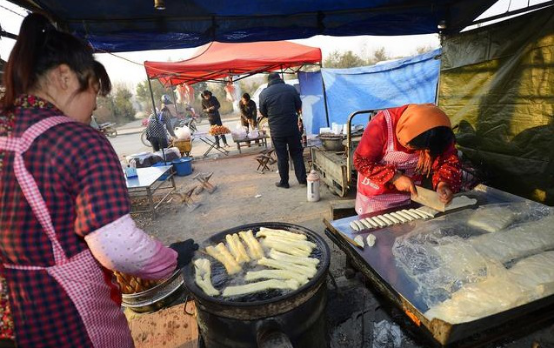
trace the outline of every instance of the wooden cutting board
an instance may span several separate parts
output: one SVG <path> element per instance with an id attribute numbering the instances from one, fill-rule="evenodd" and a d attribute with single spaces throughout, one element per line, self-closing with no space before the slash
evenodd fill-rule
<path id="1" fill-rule="evenodd" d="M 439 200 L 439 196 L 437 192 L 421 187 L 416 185 L 417 195 L 411 195 L 411 200 L 421 204 L 428 207 L 432 208 L 441 212 L 446 212 L 446 207 L 445 203 L 444 203 Z"/>

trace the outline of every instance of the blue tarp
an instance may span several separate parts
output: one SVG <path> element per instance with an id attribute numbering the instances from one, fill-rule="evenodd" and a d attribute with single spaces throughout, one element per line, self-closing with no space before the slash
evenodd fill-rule
<path id="1" fill-rule="evenodd" d="M 189 0 L 183 1 L 165 0 L 165 10 L 155 10 L 153 0 L 138 1 L 134 0 L 100 0 L 86 1 L 64 0 L 7 0 L 22 6 L 43 12 L 58 21 L 59 26 L 87 39 L 96 50 L 114 52 L 197 47 L 212 41 L 225 42 L 240 42 L 273 41 L 306 38 L 316 35 L 349 36 L 358 35 L 407 35 L 437 33 L 439 23 L 446 25 L 445 33 L 457 33 L 490 7 L 496 0 L 332 0 L 261 0 L 246 2 L 242 0 Z"/>
<path id="2" fill-rule="evenodd" d="M 301 92 L 304 101 L 303 110 L 308 134 L 319 134 L 319 128 L 328 126 L 325 114 L 321 78 L 324 81 L 327 101 L 329 123 L 345 124 L 349 115 L 353 112 L 361 110 L 390 108 L 410 103 L 434 103 L 436 99 L 436 93 L 439 75 L 440 63 L 440 48 L 427 53 L 413 57 L 367 67 L 344 69 L 322 69 L 320 73 L 299 73 Z M 316 96 L 310 99 L 307 95 Z"/>

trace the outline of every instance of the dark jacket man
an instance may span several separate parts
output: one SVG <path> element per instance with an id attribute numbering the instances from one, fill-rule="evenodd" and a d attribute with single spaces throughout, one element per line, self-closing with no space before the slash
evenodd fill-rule
<path id="1" fill-rule="evenodd" d="M 259 98 L 259 108 L 262 115 L 268 118 L 269 125 L 272 137 L 290 136 L 298 133 L 298 119 L 297 112 L 301 110 L 302 104 L 299 94 L 293 86 L 284 83 L 278 74 L 270 74 L 268 78 L 268 87 L 261 92 Z M 273 80 L 270 79 L 274 76 Z"/>
<path id="2" fill-rule="evenodd" d="M 303 159 L 303 149 L 301 141 L 301 135 L 298 126 L 298 113 L 301 109 L 302 104 L 298 93 L 294 87 L 284 83 L 277 73 L 271 73 L 268 78 L 268 87 L 261 92 L 259 99 L 259 104 L 260 112 L 263 116 L 268 118 L 269 126 L 273 143 L 277 155 L 280 180 L 275 186 L 282 188 L 289 188 L 289 153 L 293 161 L 296 178 L 301 185 L 306 185 L 306 171 Z"/>

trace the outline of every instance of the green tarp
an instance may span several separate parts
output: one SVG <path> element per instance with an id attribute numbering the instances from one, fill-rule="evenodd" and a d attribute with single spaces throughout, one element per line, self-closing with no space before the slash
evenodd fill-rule
<path id="1" fill-rule="evenodd" d="M 451 118 L 453 125 L 457 125 L 456 134 L 459 148 L 472 163 L 488 173 L 489 185 L 509 192 L 554 206 L 554 7 L 532 13 L 472 31 L 445 38 L 443 45 L 443 52 L 439 90 L 439 104 Z"/>

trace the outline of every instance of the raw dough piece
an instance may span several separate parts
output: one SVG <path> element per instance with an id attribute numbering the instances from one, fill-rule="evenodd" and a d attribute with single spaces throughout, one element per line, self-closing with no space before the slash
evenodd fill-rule
<path id="1" fill-rule="evenodd" d="M 250 257 L 248 256 L 244 247 L 240 241 L 241 240 L 237 237 L 239 236 L 235 234 L 233 235 L 226 235 L 226 239 L 228 248 L 231 253 L 235 259 L 239 264 L 250 261 Z"/>
<path id="2" fill-rule="evenodd" d="M 211 282 L 211 264 L 208 259 L 202 258 L 203 259 L 198 259 L 194 261 L 195 269 L 195 279 L 196 283 L 207 295 L 212 296 L 216 296 L 220 294 L 218 290 L 214 288 Z"/>
<path id="3" fill-rule="evenodd" d="M 427 206 L 423 206 L 417 209 L 416 210 L 423 213 L 427 215 L 431 218 L 434 218 L 439 212 L 439 211 Z"/>
<path id="4" fill-rule="evenodd" d="M 251 281 L 261 279 L 281 279 L 285 280 L 289 279 L 293 279 L 297 281 L 302 285 L 308 282 L 308 278 L 301 274 L 293 271 L 287 270 L 263 270 L 259 271 L 251 271 L 246 273 L 245 278 L 246 281 Z"/>
<path id="5" fill-rule="evenodd" d="M 363 249 L 364 247 L 364 238 L 360 235 L 359 235 L 354 238 L 354 241 L 358 243 L 358 245 L 362 247 Z"/>
<path id="6" fill-rule="evenodd" d="M 447 211 L 467 206 L 473 205 L 477 203 L 477 199 L 472 199 L 466 196 L 458 196 L 453 198 L 451 202 L 446 206 L 445 211 Z"/>
<path id="7" fill-rule="evenodd" d="M 359 220 L 361 224 L 362 223 L 366 229 L 371 229 L 373 228 L 371 224 L 368 222 L 364 220 L 366 219 L 361 219 L 363 220 Z"/>
<path id="8" fill-rule="evenodd" d="M 397 224 L 401 223 L 401 220 L 399 220 L 394 217 L 390 214 L 387 213 L 387 214 L 382 215 L 393 222 L 393 224 Z"/>
<path id="9" fill-rule="evenodd" d="M 247 244 L 251 259 L 259 259 L 265 256 L 262 248 L 260 244 L 257 239 L 253 236 L 253 234 L 251 230 L 247 230 L 249 231 L 244 232 L 246 231 L 239 232 L 239 235 L 243 241 Z"/>
<path id="10" fill-rule="evenodd" d="M 426 214 L 415 209 L 410 209 L 409 212 L 411 212 L 417 215 L 421 218 L 426 220 L 427 219 L 430 217 Z"/>
<path id="11" fill-rule="evenodd" d="M 394 222 L 383 215 L 378 215 L 380 216 L 375 217 L 380 219 L 388 225 L 386 226 L 390 226 L 394 224 Z"/>
<path id="12" fill-rule="evenodd" d="M 267 236 L 271 234 L 274 235 L 278 235 L 286 237 L 291 239 L 306 240 L 307 240 L 307 236 L 304 234 L 291 232 L 283 230 L 271 229 L 263 227 L 261 227 L 259 232 L 256 234 L 259 236 Z"/>
<path id="13" fill-rule="evenodd" d="M 310 266 L 300 265 L 292 263 L 286 261 L 263 258 L 258 261 L 258 264 L 269 267 L 284 270 L 289 270 L 304 275 L 308 278 L 312 278 L 315 274 L 317 270 L 315 266 Z"/>
<path id="14" fill-rule="evenodd" d="M 357 220 L 354 220 L 354 223 L 358 226 L 359 230 L 360 231 L 364 229 L 365 229 L 365 227 L 362 223 Z"/>
<path id="15" fill-rule="evenodd" d="M 415 220 L 419 220 L 422 219 L 421 215 L 415 213 L 411 211 L 406 209 L 407 210 L 403 210 L 402 212 L 410 216 Z"/>
<path id="16" fill-rule="evenodd" d="M 375 216 L 373 217 L 374 221 L 375 221 L 381 226 L 379 227 L 384 227 L 388 226 L 388 223 L 379 216 Z"/>
<path id="17" fill-rule="evenodd" d="M 286 253 L 280 252 L 274 249 L 270 249 L 269 255 L 272 259 L 286 261 L 292 263 L 308 266 L 310 265 L 317 266 L 320 262 L 318 258 L 303 257 L 291 255 Z"/>
<path id="18" fill-rule="evenodd" d="M 271 289 L 288 289 L 295 290 L 299 287 L 299 283 L 297 281 L 290 279 L 285 281 L 281 281 L 273 279 L 264 281 L 236 286 L 230 286 L 224 289 L 222 296 L 226 297 L 240 295 L 248 294 L 252 293 L 259 292 Z"/>
<path id="19" fill-rule="evenodd" d="M 395 213 L 401 216 L 406 219 L 406 220 L 411 221 L 415 220 L 414 217 L 413 217 L 405 212 L 403 209 L 402 211 L 398 211 Z"/>
<path id="20" fill-rule="evenodd" d="M 374 228 L 378 228 L 381 226 L 378 223 L 373 220 L 373 218 L 366 218 L 365 220 L 369 222 L 373 227 Z"/>
<path id="21" fill-rule="evenodd" d="M 376 237 L 375 235 L 370 233 L 366 238 L 367 245 L 370 247 L 372 247 L 374 246 L 376 241 Z"/>
<path id="22" fill-rule="evenodd" d="M 220 250 L 224 250 L 221 248 L 225 248 L 227 250 L 223 243 L 219 243 L 218 246 L 222 246 L 216 249 L 212 246 L 206 247 L 206 252 L 211 256 L 223 264 L 226 270 L 229 275 L 235 274 L 241 270 L 241 266 L 239 265 L 228 251 L 224 256 Z"/>
<path id="23" fill-rule="evenodd" d="M 401 215 L 395 212 L 393 212 L 389 214 L 394 217 L 398 220 L 401 222 L 399 223 L 405 223 L 409 221 L 409 220 L 405 218 Z"/>
<path id="24" fill-rule="evenodd" d="M 358 226 L 355 222 L 356 221 L 352 221 L 351 223 L 350 221 L 350 226 L 353 230 L 357 231 L 361 231 L 360 230 Z"/>

